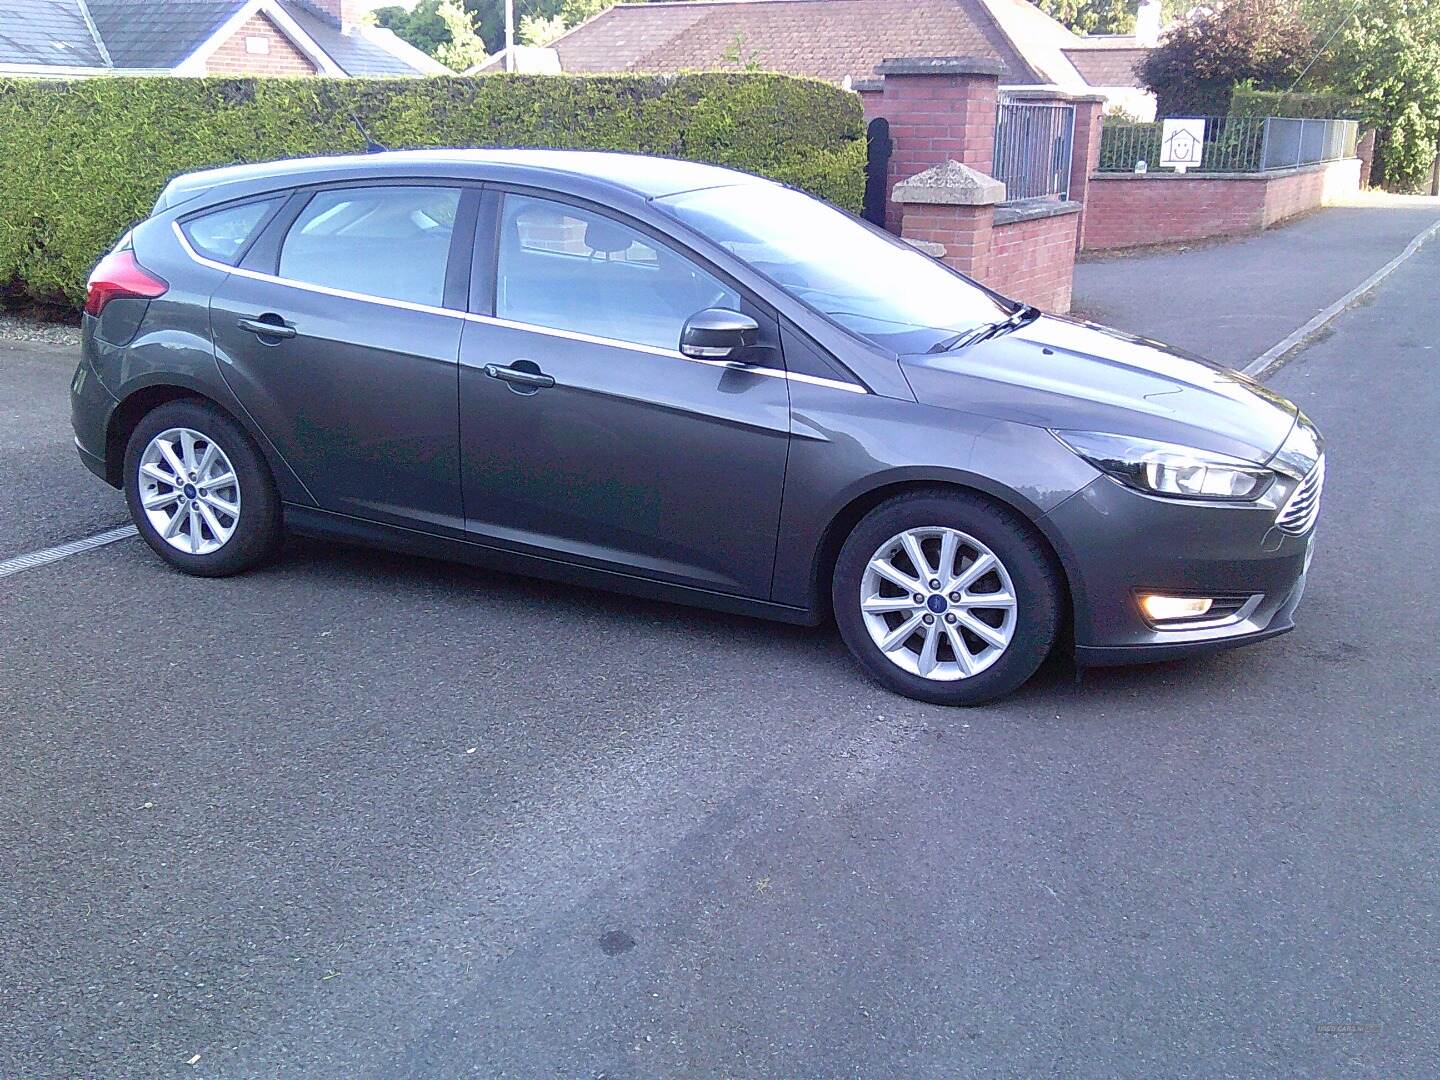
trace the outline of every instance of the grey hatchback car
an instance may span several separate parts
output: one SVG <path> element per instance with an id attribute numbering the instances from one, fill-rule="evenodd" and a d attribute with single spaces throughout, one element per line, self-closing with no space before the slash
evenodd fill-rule
<path id="1" fill-rule="evenodd" d="M 1309 562 L 1325 467 L 1319 434 L 1294 405 L 1240 374 L 1140 339 L 1013 303 L 881 231 L 786 186 L 717 167 L 630 155 L 555 151 L 433 151 L 288 161 L 181 175 L 93 272 L 72 393 L 77 448 L 87 467 L 123 492 L 142 537 L 171 566 L 202 577 L 235 574 L 270 556 L 287 530 L 809 625 L 831 616 L 865 672 L 894 691 L 931 702 L 974 705 L 1015 690 L 1062 640 L 1084 665 L 1163 659 L 1261 640 L 1291 630 Z"/>

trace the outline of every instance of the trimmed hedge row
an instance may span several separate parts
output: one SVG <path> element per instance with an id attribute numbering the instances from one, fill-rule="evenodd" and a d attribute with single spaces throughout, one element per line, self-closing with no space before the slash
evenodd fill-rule
<path id="1" fill-rule="evenodd" d="M 364 150 L 356 118 L 374 140 L 390 148 L 510 146 L 621 150 L 672 156 L 726 165 L 793 184 L 854 211 L 863 200 L 865 148 L 861 109 L 856 96 L 822 82 L 771 74 L 699 73 L 674 76 L 518 76 L 406 80 L 104 78 L 63 83 L 0 79 L 0 289 L 38 301 L 80 303 L 90 267 L 127 226 L 148 213 L 161 187 L 177 173 L 225 164 Z"/>
<path id="2" fill-rule="evenodd" d="M 1268 116 L 1317 119 L 1340 119 L 1355 118 L 1357 114 L 1353 100 L 1346 95 L 1333 92 L 1290 92 L 1259 90 L 1244 86 L 1237 86 L 1231 99 L 1230 116 L 1264 117 Z"/>

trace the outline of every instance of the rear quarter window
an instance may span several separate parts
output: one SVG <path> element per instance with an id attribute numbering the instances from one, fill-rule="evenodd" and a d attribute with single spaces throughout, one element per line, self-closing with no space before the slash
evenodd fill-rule
<path id="1" fill-rule="evenodd" d="M 233 265 L 237 260 L 247 244 L 280 201 L 276 198 L 234 206 L 190 218 L 181 224 L 181 230 L 193 248 L 205 257 Z"/>

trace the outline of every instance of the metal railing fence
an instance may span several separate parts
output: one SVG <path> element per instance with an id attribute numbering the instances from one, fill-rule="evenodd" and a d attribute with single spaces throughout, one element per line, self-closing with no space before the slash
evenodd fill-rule
<path id="1" fill-rule="evenodd" d="M 1354 120 L 1227 116 L 1206 118 L 1206 132 L 1201 163 L 1193 168 L 1200 172 L 1264 172 L 1354 157 L 1358 139 L 1358 122 Z M 1137 123 L 1105 121 L 1102 130 L 1099 172 L 1134 172 L 1142 160 L 1151 171 L 1160 169 L 1163 122 Z"/>
<path id="2" fill-rule="evenodd" d="M 998 106 L 994 150 L 994 177 L 1005 184 L 1007 200 L 1053 197 L 1063 200 L 1068 198 L 1073 149 L 1075 110 L 1074 105 L 1057 105 L 1002 101 Z"/>

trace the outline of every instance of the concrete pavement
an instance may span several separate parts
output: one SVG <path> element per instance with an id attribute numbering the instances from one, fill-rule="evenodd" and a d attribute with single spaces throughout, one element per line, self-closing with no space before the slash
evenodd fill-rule
<path id="1" fill-rule="evenodd" d="M 1311 585 L 1294 634 L 1249 650 L 1188 663 L 1092 672 L 1078 686 L 1063 662 L 1007 703 L 959 713 L 895 698 L 863 682 L 830 630 L 802 630 L 396 557 L 296 541 L 273 568 L 222 582 L 172 574 L 136 539 L 0 581 L 0 1077 L 64 1077 L 1113 1077 L 1430 1076 L 1437 1053 L 1440 737 L 1436 726 L 1440 487 L 1434 464 L 1440 246 L 1425 250 L 1273 379 L 1317 420 L 1329 439 L 1330 477 Z M 122 501 L 74 462 L 63 415 L 68 356 L 0 357 L 0 403 L 7 420 L 0 460 L 0 558 L 124 519 Z M 37 491 L 60 496 L 35 522 Z"/>
<path id="2" fill-rule="evenodd" d="M 1075 314 L 1177 346 L 1240 369 L 1364 281 L 1400 253 L 1415 236 L 1440 220 L 1440 199 L 1367 193 L 1354 197 L 1349 205 L 1331 208 L 1241 241 L 1193 244 L 1182 249 L 1093 258 L 1077 264 L 1074 293 Z"/>

